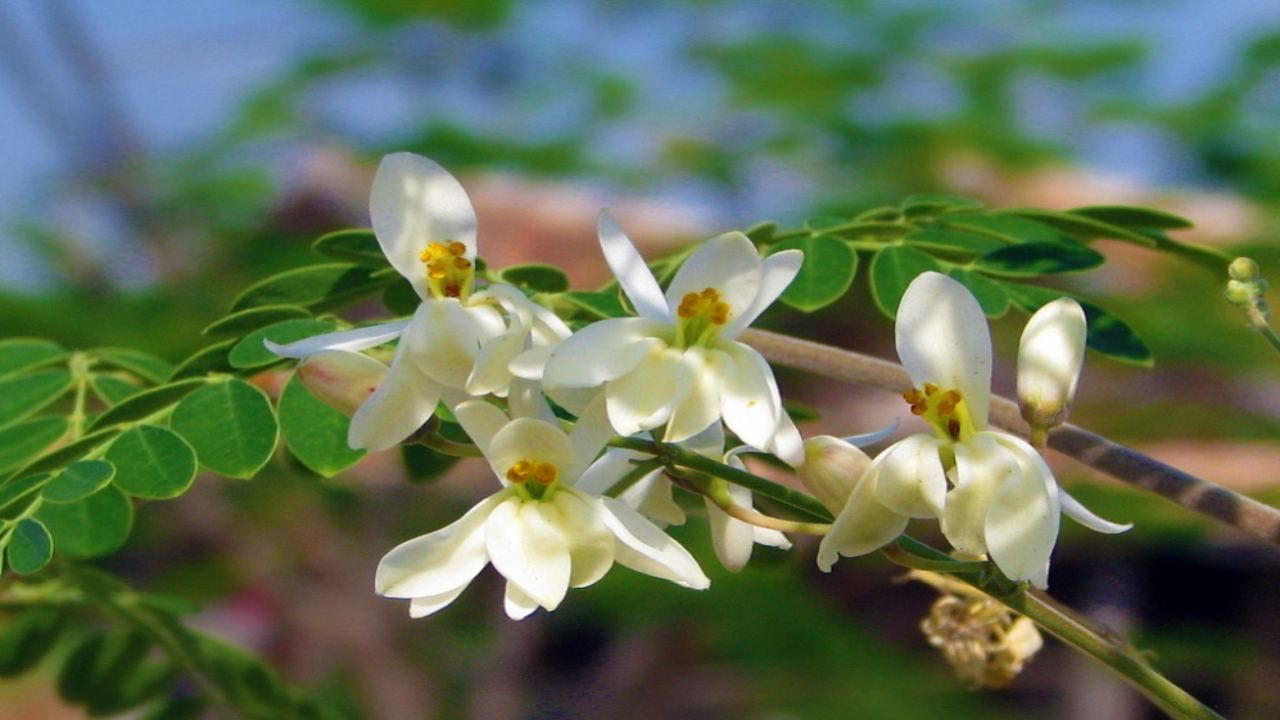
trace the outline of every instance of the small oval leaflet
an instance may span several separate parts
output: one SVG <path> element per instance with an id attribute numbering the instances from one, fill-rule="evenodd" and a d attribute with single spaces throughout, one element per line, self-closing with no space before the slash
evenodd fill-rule
<path id="1" fill-rule="evenodd" d="M 261 390 L 240 379 L 231 379 L 206 386 L 183 399 L 174 410 L 170 422 L 171 428 L 182 436 L 194 449 L 201 465 L 227 477 L 247 479 L 256 474 L 269 460 L 275 449 L 279 433 L 277 420 L 268 398 Z"/>
<path id="2" fill-rule="evenodd" d="M 46 527 L 34 518 L 24 518 L 17 523 L 9 540 L 7 555 L 10 567 L 18 574 L 31 574 L 41 569 L 51 560 L 53 549 L 52 540 Z"/>
<path id="3" fill-rule="evenodd" d="M 280 398 L 278 410 L 280 426 L 286 446 L 307 468 L 325 477 L 332 477 L 358 462 L 366 453 L 361 450 L 352 450 L 347 443 L 349 418 L 313 397 L 295 374 L 286 386 Z"/>
<path id="4" fill-rule="evenodd" d="M 89 459 L 76 462 L 68 466 L 42 489 L 41 494 L 47 500 L 55 502 L 71 502 L 88 496 L 96 492 L 112 480 L 115 474 L 115 467 L 108 461 L 96 459 Z"/>
<path id="5" fill-rule="evenodd" d="M 133 496 L 148 499 L 167 499 L 179 496 L 191 486 L 196 474 L 196 456 L 189 444 L 175 432 L 159 426 L 141 425 L 128 431 L 114 441 L 104 457 L 115 467 L 114 486 Z"/>
<path id="6" fill-rule="evenodd" d="M 87 559 L 109 554 L 123 545 L 131 530 L 133 519 L 133 505 L 125 495 L 113 485 L 109 484 L 94 494 L 71 503 L 44 502 L 35 515 L 49 531 L 59 552 L 76 559 Z"/>
<path id="7" fill-rule="evenodd" d="M 871 264 L 870 275 L 872 294 L 879 309 L 887 316 L 891 318 L 895 317 L 899 305 L 908 285 L 921 273 L 929 271 L 939 271 L 940 267 L 930 255 L 912 248 L 901 246 L 888 246 L 876 254 Z"/>

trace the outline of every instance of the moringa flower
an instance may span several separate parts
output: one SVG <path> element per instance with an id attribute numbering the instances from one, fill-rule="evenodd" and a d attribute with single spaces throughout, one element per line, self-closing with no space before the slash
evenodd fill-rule
<path id="1" fill-rule="evenodd" d="M 939 517 L 944 535 L 957 551 L 974 556 L 988 555 L 1008 578 L 1046 588 L 1049 558 L 1057 537 L 1061 511 L 1098 532 L 1118 533 L 1131 527 L 1102 520 L 1059 489 L 1048 465 L 1030 444 L 1007 433 L 987 429 L 991 368 L 991 344 L 986 320 L 976 300 L 961 284 L 939 273 L 927 272 L 914 279 L 903 296 L 895 326 L 897 351 L 916 387 L 904 395 L 914 413 L 929 423 L 935 433 L 911 435 L 883 451 L 863 473 L 818 551 L 818 565 L 827 572 L 839 555 L 852 556 L 868 553 L 892 541 L 904 530 L 909 518 Z"/>
<path id="2" fill-rule="evenodd" d="M 780 295 L 797 273 L 804 257 L 796 249 L 762 258 L 749 239 L 736 231 L 712 238 L 694 252 L 675 275 L 665 294 L 626 235 L 606 212 L 599 220 L 600 241 L 604 255 L 639 317 L 606 319 L 585 327 L 550 351 L 541 380 L 552 398 L 602 386 L 610 424 L 620 436 L 661 427 L 665 442 L 682 442 L 721 420 L 748 445 L 767 450 L 794 465 L 804 460 L 799 434 L 782 406 L 776 381 L 767 362 L 758 352 L 734 339 Z"/>
<path id="3" fill-rule="evenodd" d="M 476 217 L 465 191 L 453 176 L 429 159 L 408 153 L 396 153 L 382 158 L 371 191 L 370 208 L 373 230 L 390 264 L 410 282 L 422 301 L 411 319 L 309 338 L 285 345 L 265 343 L 277 355 L 304 359 L 318 353 L 337 350 L 355 352 L 400 338 L 390 368 L 376 390 L 354 411 L 347 442 L 352 448 L 385 449 L 403 441 L 433 415 L 442 397 L 452 405 L 470 395 L 505 394 L 512 378 L 506 367 L 530 339 L 534 345 L 552 344 L 569 335 L 569 329 L 554 314 L 529 300 L 518 289 L 498 283 L 474 292 Z"/>
<path id="4" fill-rule="evenodd" d="M 1082 307 L 1073 299 L 1064 297 L 1042 306 L 1028 321 L 1020 340 L 1017 368 L 1017 395 L 1022 415 L 1034 431 L 1042 433 L 1064 422 L 1069 412 L 1082 366 L 1086 342 L 1086 319 Z"/>
<path id="5" fill-rule="evenodd" d="M 421 618 L 450 604 L 488 563 L 506 578 L 505 609 L 511 619 L 522 619 L 540 607 L 554 611 L 570 588 L 595 584 L 615 563 L 694 589 L 705 589 L 710 583 L 688 551 L 622 501 L 581 491 L 575 484 L 612 433 L 604 421 L 602 400 L 589 407 L 569 435 L 544 417 L 518 417 L 511 420 L 495 406 L 482 401 L 468 401 L 455 408 L 459 422 L 483 452 L 504 488 L 483 500 L 450 526 L 400 544 L 380 560 L 375 579 L 375 591 L 387 597 L 411 599 L 410 616 Z"/>

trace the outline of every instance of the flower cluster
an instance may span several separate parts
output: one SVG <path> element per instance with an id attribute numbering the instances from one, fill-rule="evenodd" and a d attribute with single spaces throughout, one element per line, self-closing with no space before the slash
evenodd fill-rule
<path id="1" fill-rule="evenodd" d="M 818 564 L 828 570 L 838 556 L 867 553 L 898 537 L 910 518 L 936 518 L 955 549 L 970 556 L 989 555 L 1008 577 L 1043 586 L 1062 511 L 1105 533 L 1124 529 L 1091 515 L 1060 490 L 1036 449 L 1015 436 L 987 429 L 991 352 L 986 322 L 969 292 L 945 276 L 927 272 L 911 285 L 902 301 L 897 324 L 899 354 L 917 386 L 905 398 L 935 433 L 908 436 L 873 459 L 851 444 L 831 437 L 803 439 L 783 406 L 777 382 L 764 356 L 736 338 L 793 282 L 805 258 L 794 249 L 763 256 L 744 234 L 732 232 L 708 240 L 687 258 L 664 289 L 618 224 L 605 212 L 598 223 L 601 250 L 635 316 L 599 320 L 573 332 L 552 310 L 513 286 L 486 280 L 476 267 L 476 217 L 466 193 L 452 176 L 428 159 L 402 152 L 383 159 L 373 184 L 369 209 L 375 236 L 392 267 L 407 279 L 422 300 L 410 318 L 268 347 L 281 356 L 298 358 L 301 380 L 320 399 L 352 416 L 347 442 L 354 448 L 387 449 L 412 437 L 444 404 L 489 463 L 498 488 L 457 521 L 395 547 L 378 565 L 374 587 L 383 596 L 410 599 L 410 615 L 421 617 L 448 606 L 487 564 L 506 578 L 505 609 L 512 619 L 558 607 L 569 588 L 591 585 L 616 564 L 696 590 L 710 585 L 696 560 L 663 529 L 686 520 L 673 495 L 673 482 L 694 490 L 722 480 L 677 474 L 639 450 L 605 447 L 617 437 L 680 447 L 739 470 L 743 452 L 768 453 L 796 469 L 801 479 L 838 517 L 819 549 Z M 1083 353 L 1083 314 L 1057 303 L 1037 314 L 1028 327 L 1019 382 L 1028 419 L 1041 434 L 1065 418 Z M 716 557 L 731 571 L 744 567 L 757 543 L 788 549 L 791 541 L 775 528 L 757 527 L 751 491 L 733 484 L 705 497 Z M 553 412 L 548 397 L 573 417 L 572 423 Z M 395 341 L 394 352 L 375 349 Z"/>

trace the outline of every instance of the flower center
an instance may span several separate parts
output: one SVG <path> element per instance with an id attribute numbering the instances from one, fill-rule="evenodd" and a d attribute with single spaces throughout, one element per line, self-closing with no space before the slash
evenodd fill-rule
<path id="1" fill-rule="evenodd" d="M 470 293 L 474 272 L 473 263 L 465 257 L 466 247 L 462 242 L 451 241 L 447 243 L 432 242 L 419 255 L 420 261 L 424 263 L 427 275 L 428 285 L 433 296 L 437 298 L 464 298 Z"/>
<path id="2" fill-rule="evenodd" d="M 728 322 L 731 309 L 728 303 L 721 299 L 720 293 L 716 289 L 708 287 L 699 292 L 692 292 L 684 295 L 677 310 L 678 322 L 678 339 L 683 348 L 704 343 L 712 337 Z"/>
<path id="3" fill-rule="evenodd" d="M 913 389 L 903 394 L 903 398 L 910 404 L 912 413 L 921 417 L 930 424 L 941 437 L 953 441 L 965 441 L 972 437 L 976 430 L 969 410 L 961 392 L 955 389 L 943 390 L 937 385 L 932 383 L 925 383 L 922 389 Z"/>
<path id="4" fill-rule="evenodd" d="M 558 469 L 554 464 L 526 459 L 521 459 L 512 465 L 506 472 L 506 479 L 515 486 L 519 487 L 532 498 L 541 499 L 554 487 L 558 479 Z"/>

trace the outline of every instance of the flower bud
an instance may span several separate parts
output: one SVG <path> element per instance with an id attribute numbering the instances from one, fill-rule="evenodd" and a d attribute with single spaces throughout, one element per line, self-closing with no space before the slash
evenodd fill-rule
<path id="1" fill-rule="evenodd" d="M 1031 317 L 1021 337 L 1017 369 L 1017 391 L 1022 415 L 1038 435 L 1066 420 L 1075 391 L 1083 360 L 1086 340 L 1086 318 L 1080 305 L 1074 299 L 1062 298 L 1044 306 Z"/>
<path id="2" fill-rule="evenodd" d="M 1260 274 L 1260 269 L 1257 263 L 1250 258 L 1244 257 L 1238 257 L 1229 264 L 1228 272 L 1231 279 L 1239 281 L 1245 281 L 1257 279 Z"/>
<path id="3" fill-rule="evenodd" d="M 803 485 L 834 514 L 839 514 L 860 477 L 871 461 L 867 454 L 857 447 L 841 439 L 825 435 L 808 438 L 804 443 L 805 462 L 797 471 L 797 475 Z"/>
<path id="4" fill-rule="evenodd" d="M 1248 306 L 1253 299 L 1255 294 L 1252 284 L 1242 281 L 1233 279 L 1228 281 L 1225 296 L 1228 301 L 1234 305 L 1241 306 Z"/>
<path id="5" fill-rule="evenodd" d="M 347 416 L 352 416 L 382 382 L 389 369 L 386 365 L 365 355 L 355 352 L 340 350 L 331 350 L 309 356 L 298 365 L 297 373 L 302 383 L 314 397 Z"/>

